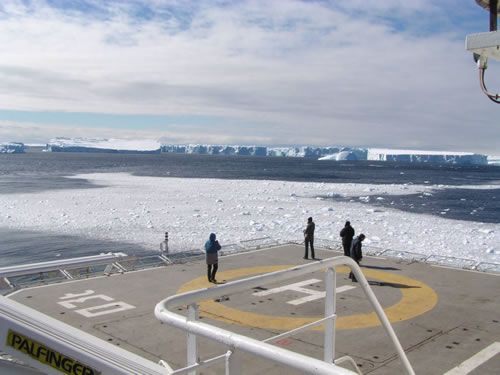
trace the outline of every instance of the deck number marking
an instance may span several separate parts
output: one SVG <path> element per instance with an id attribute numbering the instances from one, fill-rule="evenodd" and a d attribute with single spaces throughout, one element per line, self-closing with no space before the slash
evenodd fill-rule
<path id="1" fill-rule="evenodd" d="M 295 306 L 299 305 L 316 300 L 323 299 L 325 298 L 326 292 L 324 291 L 318 291 L 306 288 L 302 286 L 318 283 L 322 281 L 318 279 L 310 279 L 304 281 L 291 284 L 263 291 L 253 293 L 254 296 L 260 296 L 258 297 L 266 296 L 272 294 L 281 293 L 287 291 L 291 291 L 303 293 L 309 295 L 304 297 L 289 301 L 287 303 Z M 343 286 L 336 289 L 336 292 L 339 293 L 356 288 L 353 286 Z"/>
<path id="2" fill-rule="evenodd" d="M 500 342 L 495 342 L 482 350 L 467 360 L 463 362 L 458 366 L 445 373 L 445 375 L 464 375 L 468 374 L 485 362 L 492 358 L 500 352 Z"/>
<path id="3" fill-rule="evenodd" d="M 85 292 L 79 293 L 68 293 L 58 299 L 60 299 L 65 300 L 71 298 L 86 296 L 93 294 L 95 292 L 92 290 L 86 290 Z"/>
<path id="4" fill-rule="evenodd" d="M 135 308 L 135 306 L 126 303 L 122 301 L 115 301 L 114 298 L 101 294 L 97 294 L 92 290 L 86 290 L 85 292 L 79 293 L 68 293 L 58 299 L 62 300 L 64 301 L 59 301 L 58 304 L 70 310 L 79 307 L 75 304 L 81 304 L 89 300 L 99 299 L 107 302 L 114 301 L 116 302 L 97 305 L 79 309 L 74 311 L 79 314 L 89 318 L 131 309 Z"/>
<path id="5" fill-rule="evenodd" d="M 88 300 L 93 299 L 101 299 L 105 301 L 113 301 L 114 299 L 105 295 L 99 294 L 101 295 L 93 295 L 79 298 L 60 302 L 58 302 L 60 305 L 69 309 L 72 309 L 78 307 L 73 303 L 82 303 Z"/>
<path id="6" fill-rule="evenodd" d="M 135 306 L 130 305 L 124 302 L 118 301 L 120 302 L 115 302 L 107 304 L 92 307 L 81 309 L 74 311 L 86 317 L 93 317 L 112 313 L 116 312 L 123 311 L 135 308 Z M 92 312 L 96 310 L 104 310 L 102 311 Z"/>

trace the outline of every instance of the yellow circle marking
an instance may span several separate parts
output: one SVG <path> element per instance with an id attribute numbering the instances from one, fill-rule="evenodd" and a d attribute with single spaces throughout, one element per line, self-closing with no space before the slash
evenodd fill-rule
<path id="1" fill-rule="evenodd" d="M 402 296 L 401 300 L 395 304 L 383 309 L 391 323 L 407 320 L 420 315 L 430 310 L 437 304 L 438 298 L 434 290 L 424 283 L 414 279 L 391 273 L 367 269 L 362 271 L 366 277 L 391 283 L 404 284 L 412 287 L 400 289 Z M 318 320 L 323 316 L 300 317 L 278 316 L 254 313 L 237 309 L 210 300 L 206 300 L 199 303 L 201 316 L 212 318 L 226 323 L 265 329 L 275 329 L 287 331 Z M 380 322 L 375 312 L 336 317 L 336 329 L 348 329 L 365 328 L 379 326 Z M 221 279 L 228 281 L 245 276 L 268 273 L 294 267 L 291 265 L 275 265 L 236 269 L 220 272 L 216 275 Z M 205 288 L 211 286 L 206 279 L 206 275 L 186 283 L 177 291 L 180 293 Z M 348 267 L 336 267 L 336 271 L 340 273 L 346 273 L 350 271 Z"/>

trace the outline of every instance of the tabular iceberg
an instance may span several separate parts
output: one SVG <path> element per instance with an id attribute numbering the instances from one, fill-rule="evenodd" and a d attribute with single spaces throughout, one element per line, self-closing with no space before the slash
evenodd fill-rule
<path id="1" fill-rule="evenodd" d="M 487 159 L 488 164 L 492 165 L 496 165 L 500 166 L 500 155 L 489 155 Z"/>
<path id="2" fill-rule="evenodd" d="M 463 152 L 435 151 L 408 150 L 388 149 L 380 149 L 375 148 L 371 149 L 368 149 L 367 160 L 387 161 L 408 162 L 441 163 L 454 164 L 487 165 L 487 156 L 479 154 Z"/>
<path id="3" fill-rule="evenodd" d="M 46 151 L 53 152 L 87 152 L 110 153 L 145 153 L 149 154 L 161 152 L 161 145 L 158 141 L 146 140 L 134 140 L 112 139 L 108 139 L 72 138 L 61 138 L 51 139 L 46 146 Z"/>
<path id="4" fill-rule="evenodd" d="M 12 142 L 8 143 L 0 143 L 0 153 L 7 153 L 11 154 L 24 153 L 25 151 L 25 146 L 23 143 L 15 142 Z"/>
<path id="5" fill-rule="evenodd" d="M 267 148 L 263 146 L 252 146 L 230 145 L 219 145 L 197 144 L 190 144 L 188 145 L 162 145 L 161 150 L 167 153 L 177 153 L 196 154 L 219 155 L 228 155 L 251 156 L 267 156 Z"/>
<path id="6" fill-rule="evenodd" d="M 344 161 L 348 161 L 367 160 L 367 149 L 358 149 L 342 148 L 340 151 L 333 154 L 327 155 L 319 158 L 319 160 L 327 160 Z"/>
<path id="7" fill-rule="evenodd" d="M 332 147 L 299 146 L 281 147 L 252 146 L 232 145 L 190 144 L 186 145 L 163 144 L 162 147 L 162 152 L 173 153 L 199 154 L 218 155 L 262 156 L 289 157 L 317 158 L 345 151 L 351 153 L 356 159 L 349 160 L 366 160 L 366 149 L 358 149 L 332 146 Z"/>
<path id="8" fill-rule="evenodd" d="M 92 152 L 115 153 L 169 153 L 215 155 L 246 156 L 263 156 L 286 157 L 313 158 L 321 160 L 348 161 L 368 160 L 379 161 L 435 163 L 470 165 L 478 165 L 497 164 L 499 158 L 473 153 L 461 152 L 435 151 L 407 150 L 371 148 L 356 148 L 336 146 L 327 147 L 305 146 L 273 147 L 249 145 L 232 145 L 190 144 L 183 145 L 175 144 L 162 144 L 158 141 L 148 140 L 95 139 L 87 138 L 54 138 L 46 146 L 46 151 L 57 152 Z M 24 145 L 12 143 L 1 152 L 24 152 Z"/>

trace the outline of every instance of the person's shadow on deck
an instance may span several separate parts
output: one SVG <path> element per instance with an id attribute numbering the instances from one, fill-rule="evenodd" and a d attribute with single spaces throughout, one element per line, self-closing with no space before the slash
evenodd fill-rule
<path id="1" fill-rule="evenodd" d="M 370 286 L 386 286 L 394 288 L 404 289 L 409 288 L 420 288 L 420 286 L 415 286 L 397 283 L 385 282 L 381 282 L 377 281 L 367 280 Z"/>
<path id="2" fill-rule="evenodd" d="M 371 269 L 389 270 L 391 270 L 400 271 L 401 269 L 393 267 L 376 266 L 368 265 L 361 265 L 360 263 L 360 267 Z"/>

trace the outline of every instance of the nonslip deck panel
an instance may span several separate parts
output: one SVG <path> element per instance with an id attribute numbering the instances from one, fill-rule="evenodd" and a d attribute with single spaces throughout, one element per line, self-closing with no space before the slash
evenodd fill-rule
<path id="1" fill-rule="evenodd" d="M 435 267 L 426 264 L 401 262 L 393 260 L 364 257 L 361 269 L 369 281 L 375 294 L 393 322 L 393 326 L 417 374 L 444 374 L 500 339 L 500 279 L 498 275 Z M 24 289 L 9 297 L 15 300 L 94 335 L 154 361 L 165 360 L 174 368 L 183 367 L 186 360 L 185 333 L 162 324 L 154 317 L 153 310 L 157 302 L 182 290 L 213 286 L 206 281 L 206 266 L 203 259 L 192 262 L 128 273 Z M 320 293 L 324 291 L 323 272 L 317 272 L 308 276 L 275 285 L 264 285 L 249 291 L 202 303 L 199 310 L 203 321 L 258 339 L 264 339 L 324 315 L 324 303 Z M 366 374 L 401 374 L 402 368 L 386 334 L 373 316 L 371 308 L 359 287 L 347 278 L 347 269 L 340 267 L 337 271 L 337 310 L 336 357 L 351 355 Z M 218 281 L 247 277 L 312 261 L 303 260 L 303 247 L 295 245 L 288 245 L 220 258 Z M 323 335 L 320 330 L 310 330 L 295 337 L 278 340 L 276 345 L 322 359 Z M 243 356 L 243 369 L 245 374 L 290 374 L 289 370 L 265 361 L 256 361 L 255 357 Z M 495 374 L 500 365 L 500 355 L 497 354 L 483 363 L 476 362 L 471 374 Z M 204 338 L 199 338 L 201 359 L 224 353 L 226 349 Z M 203 374 L 220 374 L 223 370 L 223 364 L 202 370 Z M 317 250 L 317 256 L 324 258 L 340 255 L 336 252 Z"/>

